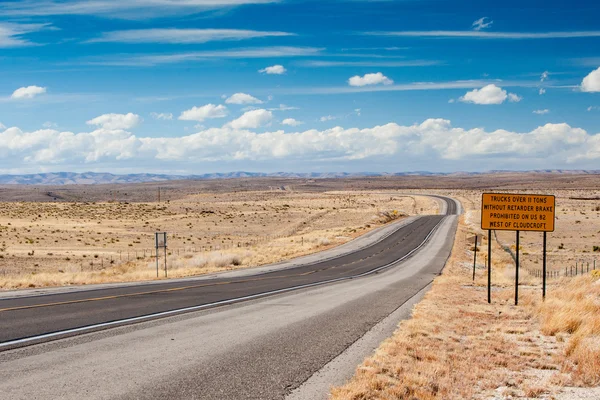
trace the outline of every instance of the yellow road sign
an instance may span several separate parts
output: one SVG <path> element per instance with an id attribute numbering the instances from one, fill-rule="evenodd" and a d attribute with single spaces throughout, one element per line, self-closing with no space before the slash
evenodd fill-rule
<path id="1" fill-rule="evenodd" d="M 554 232 L 555 208 L 555 196 L 547 195 L 511 194 L 505 193 L 484 193 L 482 196 L 481 228 L 485 230 L 535 231 L 546 232 Z"/>

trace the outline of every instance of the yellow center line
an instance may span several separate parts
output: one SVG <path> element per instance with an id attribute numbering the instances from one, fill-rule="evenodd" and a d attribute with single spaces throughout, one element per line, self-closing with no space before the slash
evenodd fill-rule
<path id="1" fill-rule="evenodd" d="M 46 307 L 73 304 L 87 302 L 106 300 L 121 298 L 138 296 L 152 294 L 172 292 L 197 288 L 205 287 L 249 282 L 280 278 L 286 278 L 304 275 L 302 274 L 296 274 L 283 276 L 257 278 L 233 281 L 229 281 L 196 285 L 192 285 L 174 288 L 157 290 L 153 291 L 139 292 L 127 294 L 100 297 L 49 303 L 45 303 L 32 305 L 12 307 L 0 309 L 0 312 L 14 311 L 19 310 Z"/>
<path id="2" fill-rule="evenodd" d="M 296 277 L 308 275 L 334 268 L 341 267 L 354 264 L 361 261 L 368 259 L 379 253 L 377 253 L 362 259 L 341 265 L 322 268 L 302 273 L 280 276 L 256 278 L 232 281 L 219 282 L 185 286 L 167 289 L 126 294 L 83 299 L 58 302 L 29 305 L 4 308 L 0 309 L 0 313 L 4 312 L 55 306 L 81 303 L 88 302 L 130 297 L 152 294 L 173 292 L 204 287 L 242 283 L 275 279 Z M 359 267 L 351 269 L 351 272 L 361 268 Z"/>

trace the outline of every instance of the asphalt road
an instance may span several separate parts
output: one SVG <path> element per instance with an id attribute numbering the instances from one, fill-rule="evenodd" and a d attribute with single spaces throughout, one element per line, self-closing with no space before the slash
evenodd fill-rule
<path id="1" fill-rule="evenodd" d="M 444 217 L 440 216 L 423 216 L 407 226 L 401 228 L 380 242 L 356 252 L 333 259 L 302 266 L 289 270 L 283 270 L 237 279 L 219 279 L 207 281 L 183 282 L 166 282 L 158 285 L 118 287 L 89 291 L 41 296 L 11 298 L 0 300 L 0 319 L 2 326 L 0 333 L 0 343 L 88 326 L 203 305 L 270 292 L 363 274 L 393 262 L 406 255 L 419 246 Z M 448 213 L 455 213 L 455 202 L 449 202 Z"/>
<path id="2" fill-rule="evenodd" d="M 326 281 L 341 280 L 335 283 L 305 288 L 230 305 L 107 330 L 0 353 L 0 392 L 11 398 L 124 398 L 277 399 L 283 398 L 427 285 L 441 271 L 449 254 L 456 226 L 456 216 L 424 216 L 405 226 L 373 245 L 350 254 L 294 268 L 235 279 L 224 278 L 121 287 L 0 300 L 0 342 L 5 343 L 19 339 L 75 328 L 244 297 Z M 408 254 L 430 236 L 423 248 L 404 261 L 372 275 L 356 279 L 347 279 L 385 266 Z M 448 214 L 456 213 L 455 202 L 448 202 Z"/>

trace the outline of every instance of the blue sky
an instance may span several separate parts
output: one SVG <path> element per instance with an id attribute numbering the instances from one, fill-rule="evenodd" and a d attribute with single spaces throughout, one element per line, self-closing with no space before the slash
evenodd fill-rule
<path id="1" fill-rule="evenodd" d="M 600 3 L 593 1 L 491 1 L 413 0 L 388 1 L 214 0 L 78 0 L 38 1 L 2 1 L 0 10 L 0 172 L 87 171 L 195 173 L 238 170 L 259 171 L 482 171 L 492 169 L 600 169 Z"/>

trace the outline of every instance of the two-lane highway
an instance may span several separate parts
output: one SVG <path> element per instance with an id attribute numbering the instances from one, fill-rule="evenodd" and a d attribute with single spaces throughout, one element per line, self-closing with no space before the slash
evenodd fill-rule
<path id="1" fill-rule="evenodd" d="M 427 285 L 441 271 L 449 254 L 456 226 L 456 204 L 446 199 L 447 216 L 423 216 L 399 228 L 368 247 L 327 260 L 245 277 L 168 282 L 149 285 L 117 286 L 98 290 L 0 299 L 0 350 L 57 338 L 64 335 L 89 332 L 89 328 L 104 329 L 125 323 L 145 321 L 149 316 L 162 319 L 61 340 L 47 344 L 0 352 L 0 393 L 9 393 L 11 398 L 31 398 L 32 394 L 42 394 L 39 398 L 200 398 L 205 399 L 282 398 Z M 46 384 L 27 388 L 28 380 Z M 173 317 L 169 315 L 184 311 L 189 313 Z M 227 307 L 214 307 L 223 304 L 232 304 Z"/>
<path id="2" fill-rule="evenodd" d="M 0 300 L 0 319 L 2 326 L 0 333 L 0 344 L 8 342 L 29 343 L 23 339 L 90 326 L 102 327 L 106 323 L 205 305 L 219 304 L 236 299 L 245 299 L 267 293 L 273 293 L 292 288 L 305 287 L 323 282 L 330 282 L 366 274 L 374 270 L 391 264 L 409 254 L 423 242 L 444 217 L 440 216 L 424 216 L 407 226 L 401 228 L 374 245 L 334 259 L 302 266 L 289 270 L 278 271 L 240 279 L 220 279 L 190 283 L 182 282 L 123 287 L 43 296 L 6 299 Z M 451 215 L 455 210 L 454 202 L 450 202 L 448 211 Z"/>

